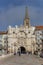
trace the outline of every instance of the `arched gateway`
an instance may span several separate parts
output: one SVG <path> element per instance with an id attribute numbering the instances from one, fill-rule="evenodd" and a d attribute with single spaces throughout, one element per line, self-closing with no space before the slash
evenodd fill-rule
<path id="1" fill-rule="evenodd" d="M 22 46 L 17 49 L 19 50 L 20 49 L 21 54 L 25 54 L 26 52 L 26 51 L 25 47 Z"/>
<path id="2" fill-rule="evenodd" d="M 7 37 L 7 41 L 8 41 L 8 49 L 11 54 L 11 51 L 13 51 L 13 53 L 18 53 L 19 49 L 21 53 L 23 53 L 23 54 L 27 52 L 32 52 L 32 55 L 36 49 L 36 37 L 34 33 L 35 33 L 35 27 L 34 27 L 30 25 L 30 20 L 28 15 L 28 8 L 26 7 L 26 13 L 25 14 L 24 22 L 23 22 L 24 24 L 22 26 L 21 25 L 20 26 L 18 26 L 17 25 L 15 27 L 12 27 L 10 26 L 8 27 L 8 34 L 7 35 L 5 35 L 3 39 Z M 5 40 L 6 41 L 6 39 Z M 3 42 L 3 43 L 5 43 Z M 6 43 L 7 44 L 7 42 Z M 34 35 L 33 35 L 34 34 Z M 4 41 L 4 40 L 3 41 Z M 33 43 L 34 43 L 34 44 Z"/>

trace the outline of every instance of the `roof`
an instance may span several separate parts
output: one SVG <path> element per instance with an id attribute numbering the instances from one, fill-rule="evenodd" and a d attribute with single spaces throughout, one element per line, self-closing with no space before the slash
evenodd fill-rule
<path id="1" fill-rule="evenodd" d="M 7 31 L 0 31 L 0 35 L 8 34 L 7 33 Z"/>
<path id="2" fill-rule="evenodd" d="M 36 30 L 43 30 L 43 26 L 35 26 Z M 8 33 L 8 31 L 0 31 L 0 35 L 3 35 Z"/>
<path id="3" fill-rule="evenodd" d="M 43 30 L 43 26 L 35 26 L 36 28 L 36 30 Z"/>

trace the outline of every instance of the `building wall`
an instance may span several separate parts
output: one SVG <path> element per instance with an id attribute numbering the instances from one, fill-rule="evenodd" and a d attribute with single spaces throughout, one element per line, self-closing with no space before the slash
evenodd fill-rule
<path id="1" fill-rule="evenodd" d="M 29 27 L 20 27 L 22 26 L 18 27 L 19 26 L 13 27 L 9 26 L 8 29 L 8 35 L 7 33 L 8 41 L 8 45 L 11 53 L 11 49 L 12 49 L 14 53 L 15 49 L 14 51 L 15 48 L 17 53 L 18 49 L 18 48 L 22 46 L 25 47 L 26 51 L 28 51 L 32 52 L 33 51 L 34 53 L 35 49 L 34 48 L 36 47 L 34 47 L 36 43 L 35 39 L 35 35 L 33 35 L 35 28 L 36 27 L 32 27 L 32 26 L 28 28 Z"/>
<path id="2" fill-rule="evenodd" d="M 7 45 L 8 44 L 8 48 L 7 51 L 9 51 L 10 53 L 13 52 L 14 53 L 16 49 L 16 53 L 17 53 L 19 47 L 19 48 L 22 46 L 26 49 L 26 51 L 30 51 L 30 52 L 34 53 L 34 51 L 38 50 L 39 49 L 41 50 L 42 49 L 42 39 L 43 39 L 42 33 L 43 34 L 43 32 L 42 32 L 43 30 L 35 30 L 35 27 L 32 26 L 28 28 L 28 27 L 23 27 L 23 26 L 18 27 L 18 26 L 12 27 L 10 25 L 7 30 L 8 30 L 8 34 L 4 34 L 4 35 L 2 35 L 2 39 L 1 39 L 3 43 L 4 46 L 6 44 Z M 7 38 L 7 41 L 6 41 L 6 38 Z M 39 46 L 38 45 L 39 44 Z M 34 33 L 35 32 L 35 33 Z M 8 42 L 7 42 L 8 41 Z"/>
<path id="3" fill-rule="evenodd" d="M 38 52 L 41 52 L 42 48 L 42 47 L 43 41 L 42 43 L 43 35 L 43 31 L 42 33 L 43 29 L 41 31 L 40 29 L 35 31 L 36 39 L 37 48 Z"/>

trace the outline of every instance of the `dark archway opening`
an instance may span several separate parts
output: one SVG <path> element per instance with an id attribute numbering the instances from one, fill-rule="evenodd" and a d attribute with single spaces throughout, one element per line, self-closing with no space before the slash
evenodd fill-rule
<path id="1" fill-rule="evenodd" d="M 20 47 L 21 54 L 26 54 L 26 50 L 25 47 Z"/>

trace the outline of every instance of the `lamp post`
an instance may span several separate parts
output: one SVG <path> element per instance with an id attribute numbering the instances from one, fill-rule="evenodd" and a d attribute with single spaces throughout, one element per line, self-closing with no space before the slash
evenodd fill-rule
<path id="1" fill-rule="evenodd" d="M 14 44 L 14 55 L 16 55 L 16 44 Z"/>
<path id="2" fill-rule="evenodd" d="M 5 46 L 7 52 L 8 54 L 8 37 L 7 36 L 5 42 L 6 40 L 6 46 L 5 44 L 6 48 Z"/>

